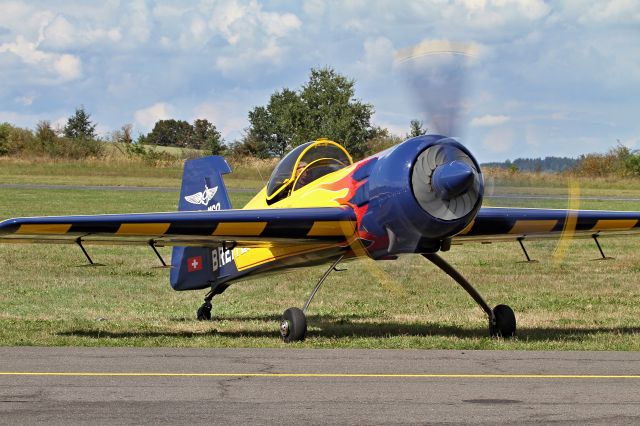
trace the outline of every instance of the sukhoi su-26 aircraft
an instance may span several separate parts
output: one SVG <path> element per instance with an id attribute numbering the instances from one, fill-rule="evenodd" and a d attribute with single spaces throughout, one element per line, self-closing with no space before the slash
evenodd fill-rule
<path id="1" fill-rule="evenodd" d="M 451 249 L 455 243 L 501 241 L 518 241 L 567 235 L 597 239 L 599 235 L 637 232 L 640 228 L 640 212 L 628 212 L 482 207 L 484 184 L 480 166 L 469 150 L 455 139 L 437 135 L 425 135 L 409 139 L 389 149 L 357 162 L 337 142 L 321 139 L 300 145 L 287 154 L 275 168 L 266 186 L 242 209 L 232 208 L 222 177 L 232 170 L 221 156 L 214 156 L 188 161 L 185 165 L 178 212 L 133 214 L 16 218 L 0 222 L 0 243 L 19 243 L 78 244 L 84 251 L 87 244 L 132 244 L 173 247 L 169 284 L 176 290 L 209 290 L 197 314 L 198 319 L 211 320 L 212 299 L 233 283 L 263 273 L 326 263 L 328 268 L 315 287 L 303 308 L 292 307 L 285 310 L 280 323 L 281 337 L 288 342 L 305 339 L 307 327 L 305 313 L 321 284 L 338 263 L 363 256 L 378 260 L 390 260 L 406 254 L 418 254 L 434 264 L 461 285 L 487 314 L 490 335 L 509 337 L 516 333 L 516 319 L 512 309 L 502 304 L 492 309 L 469 282 L 438 254 Z"/>

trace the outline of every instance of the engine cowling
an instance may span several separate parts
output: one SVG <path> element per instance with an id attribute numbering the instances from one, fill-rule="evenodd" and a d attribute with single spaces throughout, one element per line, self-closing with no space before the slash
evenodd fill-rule
<path id="1" fill-rule="evenodd" d="M 432 252 L 438 251 L 449 239 L 467 226 L 473 220 L 481 206 L 484 188 L 482 174 L 478 163 L 469 151 L 454 139 L 436 135 L 426 135 L 410 139 L 380 154 L 369 177 L 369 207 L 361 222 L 368 234 L 378 236 L 381 240 L 388 239 L 386 247 L 378 241 L 371 255 L 376 258 L 399 253 Z"/>

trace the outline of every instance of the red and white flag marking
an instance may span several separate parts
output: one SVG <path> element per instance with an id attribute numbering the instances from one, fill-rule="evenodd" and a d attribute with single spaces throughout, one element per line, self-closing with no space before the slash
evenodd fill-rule
<path id="1" fill-rule="evenodd" d="M 194 256 L 196 257 L 191 257 L 187 259 L 188 272 L 193 272 L 202 270 L 203 268 L 202 256 Z"/>

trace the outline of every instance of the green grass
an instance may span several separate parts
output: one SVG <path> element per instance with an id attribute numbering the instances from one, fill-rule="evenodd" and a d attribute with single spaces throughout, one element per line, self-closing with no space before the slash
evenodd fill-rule
<path id="1" fill-rule="evenodd" d="M 156 167 L 137 161 L 111 161 L 89 160 L 78 161 L 64 160 L 55 161 L 47 160 L 36 160 L 24 161 L 4 158 L 0 158 L 0 184 L 26 184 L 77 185 L 125 186 L 168 187 L 180 188 L 182 175 L 182 164 L 170 165 L 166 167 Z M 242 165 L 239 171 L 229 175 L 224 179 L 229 188 L 259 188 L 265 185 L 269 175 L 267 171 L 249 167 Z"/>
<path id="2" fill-rule="evenodd" d="M 564 259 L 553 258 L 556 241 L 528 242 L 529 253 L 540 263 L 518 263 L 524 258 L 516 243 L 458 245 L 442 255 L 475 284 L 492 306 L 504 302 L 514 309 L 518 318 L 518 338 L 514 340 L 488 339 L 485 316 L 464 291 L 448 277 L 418 256 L 405 256 L 396 261 L 357 260 L 346 264 L 347 271 L 332 274 L 310 307 L 308 340 L 292 347 L 509 349 L 592 350 L 640 350 L 640 257 L 637 237 L 600 239 L 606 252 L 616 260 L 591 261 L 599 255 L 592 241 L 574 241 Z M 174 292 L 168 285 L 168 270 L 155 268 L 159 262 L 148 247 L 88 247 L 95 260 L 107 266 L 86 267 L 80 248 L 72 246 L 0 244 L 0 345 L 155 346 L 186 347 L 283 347 L 276 328 L 283 309 L 301 305 L 325 268 L 315 267 L 235 284 L 214 301 L 213 322 L 196 322 L 195 313 L 205 292 Z M 179 193 L 78 190 L 33 190 L 0 188 L 0 219 L 29 215 L 174 211 Z M 519 204 L 523 206 L 566 207 L 567 201 L 487 199 L 491 205 Z M 583 201 L 581 208 L 640 209 L 639 202 L 611 202 Z M 253 194 L 232 192 L 233 205 L 242 205 Z M 168 261 L 171 250 L 163 247 L 161 252 Z M 141 181 L 154 180 L 156 176 L 141 176 Z"/>

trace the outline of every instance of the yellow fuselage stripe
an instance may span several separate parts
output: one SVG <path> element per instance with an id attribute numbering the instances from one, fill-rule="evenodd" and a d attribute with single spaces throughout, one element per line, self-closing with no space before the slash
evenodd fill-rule
<path id="1" fill-rule="evenodd" d="M 277 378 L 295 377 L 338 378 L 449 378 L 472 379 L 589 379 L 593 380 L 602 379 L 629 379 L 640 380 L 640 375 L 591 375 L 569 374 L 427 374 L 397 374 L 355 373 L 351 374 L 347 373 L 164 373 L 106 372 L 0 372 L 0 376 L 32 376 L 89 377 L 254 377 Z"/>
<path id="2" fill-rule="evenodd" d="M 309 244 L 301 246 L 276 246 L 269 248 L 258 248 L 252 249 L 239 256 L 235 260 L 236 268 L 241 271 L 275 261 L 280 261 L 295 256 L 317 252 L 326 249 L 330 249 L 336 246 L 332 244 Z"/>
<path id="3" fill-rule="evenodd" d="M 352 236 L 355 231 L 355 222 L 351 221 L 315 221 L 307 235 L 308 237 L 323 236 L 342 236 L 347 237 Z"/>

